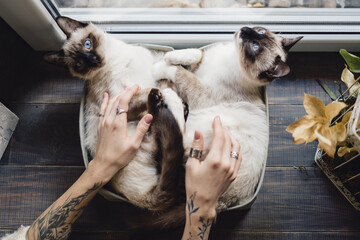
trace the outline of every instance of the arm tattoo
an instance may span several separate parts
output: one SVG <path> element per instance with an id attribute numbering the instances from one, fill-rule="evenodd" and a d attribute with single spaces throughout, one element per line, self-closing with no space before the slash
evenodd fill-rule
<path id="1" fill-rule="evenodd" d="M 75 221 L 82 213 L 86 205 L 79 206 L 86 197 L 96 190 L 101 187 L 101 183 L 95 183 L 93 187 L 88 190 L 83 194 L 77 197 L 70 199 L 70 197 L 64 202 L 62 206 L 52 207 L 50 209 L 45 215 L 39 217 L 31 226 L 28 230 L 26 235 L 26 239 L 56 240 L 64 240 L 68 238 L 70 234 L 72 225 Z M 75 216 L 68 220 L 70 214 Z"/>
<path id="2" fill-rule="evenodd" d="M 208 228 L 212 223 L 213 222 L 209 219 L 208 218 L 205 222 L 205 219 L 201 216 L 200 215 L 199 220 L 202 225 L 201 227 L 198 227 L 199 231 L 200 231 L 197 236 L 199 236 L 201 240 L 203 240 L 206 232 Z"/>
<path id="3" fill-rule="evenodd" d="M 189 214 L 189 223 L 191 226 L 191 214 L 192 214 L 198 211 L 200 207 L 198 207 L 194 209 L 194 202 L 196 195 L 196 190 L 190 197 L 188 202 L 187 203 L 188 210 Z"/>

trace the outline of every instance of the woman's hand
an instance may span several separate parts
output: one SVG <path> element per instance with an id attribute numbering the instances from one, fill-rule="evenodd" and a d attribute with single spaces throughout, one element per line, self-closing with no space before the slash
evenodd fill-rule
<path id="1" fill-rule="evenodd" d="M 95 158 L 89 163 L 89 167 L 95 175 L 99 177 L 102 181 L 107 182 L 121 169 L 127 165 L 134 156 L 142 141 L 142 140 L 148 129 L 152 120 L 152 115 L 148 114 L 143 117 L 138 124 L 135 133 L 131 136 L 128 135 L 127 128 L 127 116 L 128 106 L 131 99 L 139 89 L 138 85 L 126 89 L 117 96 L 110 99 L 108 93 L 104 93 L 103 101 L 100 109 L 98 129 L 98 144 Z M 122 113 L 117 112 L 122 110 L 127 111 Z"/>
<path id="2" fill-rule="evenodd" d="M 189 158 L 186 164 L 186 193 L 187 197 L 186 212 L 186 222 L 183 239 L 188 239 L 192 236 L 199 236 L 204 240 L 208 238 L 212 222 L 216 215 L 216 205 L 220 197 L 227 189 L 231 182 L 235 180 L 241 164 L 240 147 L 239 143 L 232 137 L 230 131 L 225 127 L 223 127 L 219 117 L 216 117 L 213 122 L 214 135 L 210 150 L 204 161 L 198 159 L 193 157 Z M 192 149 L 203 150 L 203 135 L 199 132 L 195 132 L 194 140 Z M 231 152 L 238 154 L 238 158 L 231 155 Z"/>
<path id="3" fill-rule="evenodd" d="M 186 191 L 188 198 L 196 192 L 196 199 L 204 204 L 211 209 L 215 210 L 216 204 L 219 198 L 226 190 L 232 181 L 236 179 L 239 168 L 241 164 L 241 155 L 238 159 L 231 157 L 230 153 L 233 151 L 239 154 L 240 150 L 240 144 L 232 137 L 230 132 L 227 128 L 222 126 L 221 122 L 219 117 L 216 117 L 213 122 L 214 135 L 209 153 L 203 162 L 195 158 L 189 158 L 186 165 Z M 195 139 L 192 147 L 195 149 L 203 149 L 203 135 L 199 132 L 195 132 Z"/>

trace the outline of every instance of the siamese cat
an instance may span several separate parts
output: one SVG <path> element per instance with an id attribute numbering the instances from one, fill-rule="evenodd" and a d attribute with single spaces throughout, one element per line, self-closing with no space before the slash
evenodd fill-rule
<path id="1" fill-rule="evenodd" d="M 241 146 L 242 164 L 237 178 L 219 200 L 217 211 L 222 211 L 243 201 L 255 191 L 266 158 L 268 141 L 268 128 L 265 107 L 262 97 L 262 87 L 276 78 L 289 74 L 289 68 L 285 62 L 288 50 L 302 38 L 288 39 L 282 38 L 261 27 L 251 28 L 245 27 L 235 33 L 233 42 L 216 44 L 203 50 L 199 49 L 188 49 L 169 52 L 163 56 L 154 55 L 142 47 L 128 45 L 106 34 L 91 24 L 83 23 L 63 17 L 56 20 L 68 37 L 61 52 L 47 56 L 48 61 L 66 65 L 73 75 L 89 80 L 89 91 L 86 101 L 86 146 L 94 157 L 96 146 L 96 129 L 102 93 L 107 90 L 112 96 L 127 86 L 138 83 L 144 90 L 135 96 L 130 105 L 128 116 L 129 120 L 139 119 L 146 110 L 157 116 L 152 124 L 152 131 L 144 140 L 134 160 L 114 177 L 112 184 L 116 191 L 127 197 L 130 202 L 140 207 L 152 210 L 165 210 L 150 224 L 164 227 L 183 223 L 185 211 L 182 203 L 170 208 L 179 202 L 184 203 L 182 158 L 187 156 L 193 140 L 194 130 L 203 132 L 205 142 L 203 158 L 207 155 L 212 137 L 212 119 L 219 114 L 224 125 L 228 127 Z M 168 79 L 167 85 L 177 92 L 167 89 L 161 91 L 146 89 L 161 85 L 156 79 Z M 186 123 L 182 102 L 177 95 L 189 104 L 190 111 Z M 159 127 L 170 119 L 170 126 Z M 135 125 L 130 123 L 129 130 L 133 129 Z M 177 190 L 177 186 L 181 186 L 182 192 Z M 170 166 L 170 161 L 174 161 L 174 166 Z M 169 138 L 165 136 L 177 136 Z"/>
<path id="2" fill-rule="evenodd" d="M 149 132 L 145 137 L 134 159 L 124 168 L 115 175 L 110 184 L 115 191 L 123 195 L 133 204 L 139 207 L 155 211 L 161 211 L 166 209 L 183 199 L 183 179 L 184 171 L 183 164 L 184 150 L 182 146 L 182 138 L 185 126 L 186 109 L 183 108 L 183 103 L 176 93 L 170 89 L 150 89 L 157 85 L 152 75 L 152 64 L 162 58 L 161 54 L 153 54 L 144 47 L 129 45 L 105 33 L 90 23 L 84 23 L 65 17 L 59 17 L 56 21 L 61 29 L 66 33 L 67 39 L 61 51 L 46 55 L 44 60 L 67 67 L 72 75 L 86 80 L 88 85 L 88 92 L 86 98 L 85 113 L 86 119 L 85 147 L 90 151 L 91 156 L 95 157 L 97 141 L 97 128 L 102 97 L 105 91 L 113 97 L 126 87 L 139 84 L 142 88 L 133 98 L 129 106 L 128 114 L 128 131 L 130 135 L 135 131 L 137 122 L 147 111 L 154 116 Z"/>
<path id="3" fill-rule="evenodd" d="M 239 142 L 241 147 L 242 163 L 237 177 L 220 199 L 217 208 L 218 213 L 232 206 L 237 205 L 253 194 L 258 184 L 261 171 L 265 164 L 267 152 L 269 129 L 264 102 L 262 96 L 263 87 L 277 78 L 287 75 L 290 71 L 289 66 L 285 63 L 288 52 L 302 37 L 290 39 L 281 37 L 262 27 L 244 27 L 235 33 L 233 42 L 214 44 L 203 49 L 192 49 L 178 50 L 166 53 L 162 61 L 155 64 L 153 73 L 155 78 L 167 79 L 183 100 L 188 103 L 189 113 L 186 124 L 186 131 L 184 137 L 184 146 L 187 155 L 192 145 L 194 130 L 202 131 L 205 140 L 202 159 L 204 159 L 209 151 L 213 133 L 211 123 L 215 116 L 219 115 L 224 126 L 228 127 L 235 139 Z M 183 214 L 180 209 L 174 211 L 165 218 L 158 220 L 164 224 L 174 218 L 179 219 Z"/>

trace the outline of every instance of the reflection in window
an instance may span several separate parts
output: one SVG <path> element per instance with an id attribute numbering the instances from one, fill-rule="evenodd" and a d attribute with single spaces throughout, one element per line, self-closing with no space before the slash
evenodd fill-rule
<path id="1" fill-rule="evenodd" d="M 360 0 L 101 0 L 103 1 L 95 0 L 54 0 L 59 8 L 234 8 L 257 7 L 286 8 L 294 7 L 307 8 L 360 8 Z"/>

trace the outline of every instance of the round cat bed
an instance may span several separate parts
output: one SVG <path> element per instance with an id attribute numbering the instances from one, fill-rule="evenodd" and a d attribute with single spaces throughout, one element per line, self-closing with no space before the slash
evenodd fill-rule
<path id="1" fill-rule="evenodd" d="M 85 81 L 81 102 L 79 117 L 79 130 L 81 146 L 84 163 L 85 167 L 87 167 L 90 159 L 91 161 L 91 156 L 89 152 L 86 148 L 84 143 L 85 137 L 85 110 L 87 90 L 87 85 Z M 265 172 L 266 166 L 266 162 L 267 156 L 265 156 L 264 165 L 256 188 L 253 194 L 241 200 L 239 204 L 228 208 L 228 210 L 241 210 L 250 209 L 256 198 L 262 184 Z M 99 190 L 99 192 L 104 198 L 110 201 L 120 201 L 129 202 L 125 197 L 114 192 L 106 186 Z M 145 47 L 150 50 L 156 52 L 164 52 L 173 51 L 174 49 L 170 47 L 164 46 L 145 44 L 134 44 Z M 267 97 L 266 93 L 266 89 L 264 86 L 263 91 L 263 100 L 266 106 L 267 121 L 269 122 L 268 107 Z M 213 45 L 213 44 L 207 46 L 201 47 L 204 49 Z"/>

